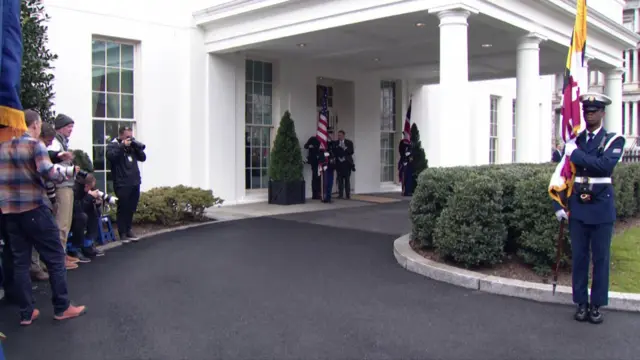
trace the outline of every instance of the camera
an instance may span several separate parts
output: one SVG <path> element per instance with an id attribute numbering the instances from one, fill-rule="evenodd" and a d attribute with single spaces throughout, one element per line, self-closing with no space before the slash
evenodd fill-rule
<path id="1" fill-rule="evenodd" d="M 84 170 L 79 170 L 77 174 L 75 175 L 78 177 L 82 178 L 86 178 L 86 177 L 88 174 L 88 172 Z"/>
<path id="2" fill-rule="evenodd" d="M 102 198 L 103 202 L 108 203 L 112 205 L 114 205 L 117 203 L 118 199 L 117 197 L 106 194 L 103 192 L 99 190 L 98 189 L 98 194 L 101 200 Z"/>
<path id="3" fill-rule="evenodd" d="M 134 137 L 130 137 L 129 139 L 131 140 L 131 145 L 141 150 L 145 150 L 146 146 L 145 144 L 135 139 Z"/>
<path id="4" fill-rule="evenodd" d="M 75 167 L 73 166 L 65 166 L 58 164 L 54 164 L 54 167 L 55 171 L 61 174 L 67 178 L 70 178 L 74 176 L 75 171 Z"/>

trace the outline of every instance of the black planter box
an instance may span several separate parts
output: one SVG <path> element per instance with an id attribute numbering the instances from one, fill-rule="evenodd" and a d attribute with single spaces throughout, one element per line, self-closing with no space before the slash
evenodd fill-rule
<path id="1" fill-rule="evenodd" d="M 271 204 L 284 205 L 303 204 L 306 200 L 306 188 L 304 180 L 294 181 L 273 181 L 269 180 L 268 197 L 268 203 Z"/>

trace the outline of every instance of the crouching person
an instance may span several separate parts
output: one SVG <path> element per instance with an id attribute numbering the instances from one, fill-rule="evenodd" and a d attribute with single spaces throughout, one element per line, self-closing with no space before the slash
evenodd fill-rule
<path id="1" fill-rule="evenodd" d="M 98 234 L 99 219 L 101 215 L 100 210 L 100 204 L 102 204 L 104 194 L 95 188 L 96 182 L 94 175 L 90 174 L 83 176 L 79 174 L 76 179 L 74 187 L 74 197 L 73 216 L 71 228 L 72 235 L 70 240 L 75 251 L 70 255 L 79 259 L 84 262 L 88 262 L 97 256 L 103 256 L 104 252 L 98 249 L 95 244 Z"/>

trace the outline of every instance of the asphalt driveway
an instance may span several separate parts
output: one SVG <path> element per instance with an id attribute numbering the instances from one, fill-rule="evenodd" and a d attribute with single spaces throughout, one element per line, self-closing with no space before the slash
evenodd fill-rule
<path id="1" fill-rule="evenodd" d="M 0 308 L 0 329 L 9 337 L 4 347 L 8 360 L 112 360 L 312 359 L 638 359 L 640 355 L 640 314 L 608 312 L 605 323 L 599 326 L 572 321 L 572 308 L 480 293 L 433 281 L 405 270 L 395 262 L 392 249 L 393 240 L 407 229 L 408 223 L 399 221 L 406 216 L 407 202 L 341 210 L 341 217 L 330 211 L 226 222 L 164 235 L 109 251 L 105 257 L 68 274 L 73 301 L 89 306 L 85 317 L 55 324 L 47 293 L 39 293 L 37 301 L 44 315 L 31 327 L 19 329 L 16 309 Z"/>

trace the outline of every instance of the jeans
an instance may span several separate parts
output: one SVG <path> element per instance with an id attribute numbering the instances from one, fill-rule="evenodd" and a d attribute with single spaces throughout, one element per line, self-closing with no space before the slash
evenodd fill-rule
<path id="1" fill-rule="evenodd" d="M 140 195 L 140 185 L 134 186 L 121 186 L 115 188 L 115 193 L 118 198 L 117 213 L 117 227 L 121 238 L 132 230 L 132 225 L 133 215 L 136 211 Z"/>
<path id="2" fill-rule="evenodd" d="M 95 242 L 98 236 L 99 216 L 97 210 L 95 210 L 84 212 L 76 212 L 73 216 L 72 227 L 71 227 L 73 235 L 71 240 L 73 245 L 78 249 L 86 247 L 84 243 L 85 239 L 89 239 Z"/>
<path id="3" fill-rule="evenodd" d="M 37 208 L 23 213 L 3 215 L 11 245 L 14 269 L 14 294 L 20 309 L 20 315 L 23 320 L 30 319 L 34 309 L 34 301 L 29 270 L 31 263 L 31 255 L 33 246 L 37 250 L 48 269 L 52 295 L 52 301 L 55 314 L 61 314 L 68 309 L 69 305 L 65 263 L 65 252 L 60 245 L 59 231 L 51 210 L 44 205 Z"/>
<path id="4" fill-rule="evenodd" d="M 10 245 L 10 240 L 7 234 L 6 222 L 6 218 L 4 215 L 0 215 L 0 230 L 1 236 L 4 242 L 2 253 L 0 272 L 0 284 L 4 290 L 6 299 L 13 300 L 14 298 L 14 289 L 13 285 L 14 281 L 13 260 L 13 256 Z"/>

